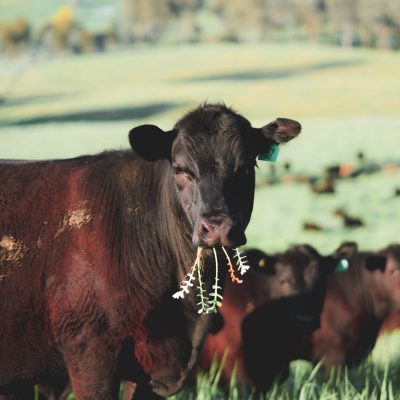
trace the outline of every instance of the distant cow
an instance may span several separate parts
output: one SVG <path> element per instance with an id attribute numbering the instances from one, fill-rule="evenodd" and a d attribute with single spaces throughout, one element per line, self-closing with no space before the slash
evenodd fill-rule
<path id="1" fill-rule="evenodd" d="M 247 120 L 225 106 L 206 104 L 187 114 L 168 133 L 153 125 L 142 125 L 131 130 L 129 137 L 133 151 L 117 151 L 67 160 L 0 162 L 0 394 L 8 395 L 21 392 L 25 386 L 69 377 L 77 400 L 117 399 L 120 379 L 137 382 L 136 398 L 151 399 L 154 395 L 167 396 L 179 390 L 197 358 L 204 337 L 211 327 L 213 315 L 197 313 L 196 290 L 191 291 L 182 301 L 171 298 L 194 261 L 198 245 L 204 249 L 203 277 L 205 289 L 210 289 L 214 281 L 213 246 L 222 264 L 225 257 L 220 246 L 230 249 L 245 243 L 244 231 L 250 219 L 254 193 L 254 169 L 257 155 L 268 151 L 272 145 L 290 140 L 300 132 L 300 124 L 292 120 L 278 119 L 260 129 L 252 128 Z"/>
<path id="2" fill-rule="evenodd" d="M 330 259 L 322 257 L 315 249 L 307 245 L 297 245 L 280 254 L 268 255 L 262 251 L 253 249 L 245 252 L 251 267 L 249 272 L 241 285 L 233 285 L 227 277 L 226 283 L 224 301 L 221 312 L 224 322 L 223 328 L 215 335 L 207 336 L 200 360 L 200 367 L 208 370 L 215 356 L 221 360 L 226 350 L 224 371 L 223 372 L 225 380 L 229 381 L 235 364 L 237 368 L 237 379 L 244 383 L 248 378 L 243 366 L 243 352 L 242 345 L 241 324 L 244 318 L 255 309 L 262 307 L 273 300 L 285 297 L 296 297 L 284 311 L 293 319 L 302 323 L 306 322 L 314 329 L 319 326 L 319 316 L 321 311 L 327 273 L 331 272 L 333 264 Z M 275 323 L 274 317 L 262 322 L 265 329 L 272 327 Z"/>
<path id="3" fill-rule="evenodd" d="M 328 277 L 327 288 L 321 318 L 321 327 L 310 334 L 298 327 L 282 312 L 271 329 L 266 323 L 277 312 L 264 309 L 255 310 L 243 323 L 243 335 L 245 358 L 247 370 L 255 371 L 256 377 L 252 376 L 259 388 L 266 389 L 273 379 L 285 373 L 290 361 L 299 358 L 317 361 L 322 359 L 326 374 L 334 366 L 345 364 L 353 365 L 361 361 L 373 347 L 382 321 L 391 311 L 400 309 L 400 245 L 392 245 L 379 252 L 358 252 L 355 244 L 348 243 L 342 246 L 350 265 L 348 270 Z"/>
<path id="4" fill-rule="evenodd" d="M 351 228 L 355 228 L 364 226 L 365 224 L 362 219 L 354 217 L 353 217 L 348 214 L 343 210 L 339 209 L 338 209 L 334 211 L 334 215 L 337 216 L 342 219 L 342 220 L 344 227 Z"/>

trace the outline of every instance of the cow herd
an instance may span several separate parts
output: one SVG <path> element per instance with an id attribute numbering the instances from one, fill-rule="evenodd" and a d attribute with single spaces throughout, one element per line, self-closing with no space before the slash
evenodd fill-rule
<path id="1" fill-rule="evenodd" d="M 118 398 L 120 382 L 128 382 L 125 398 L 159 399 L 177 392 L 196 368 L 209 367 L 213 357 L 228 352 L 224 373 L 227 380 L 237 364 L 239 379 L 264 391 L 277 376 L 284 377 L 291 359 L 302 358 L 316 360 L 323 357 L 327 371 L 334 365 L 355 360 L 376 336 L 380 320 L 400 306 L 400 258 L 398 246 L 391 246 L 379 252 L 359 252 L 355 244 L 345 243 L 332 254 L 324 256 L 309 245 L 294 246 L 282 253 L 269 255 L 260 250 L 250 249 L 245 253 L 252 270 L 241 285 L 233 285 L 225 268 L 217 272 L 215 266 L 234 256 L 234 249 L 246 242 L 245 232 L 253 209 L 256 159 L 277 151 L 277 147 L 300 134 L 301 125 L 296 121 L 280 117 L 260 128 L 253 128 L 249 121 L 228 107 L 218 104 L 203 104 L 180 119 L 170 131 L 164 131 L 155 125 L 142 125 L 131 130 L 128 136 L 132 149 L 64 160 L 28 161 L 0 161 L 0 400 L 34 399 L 34 384 L 50 399 L 65 398 L 70 386 L 77 400 L 114 400 Z M 184 298 L 173 298 L 196 258 L 199 285 L 186 292 Z M 225 282 L 224 303 L 217 314 L 203 293 L 214 293 Z M 199 295 L 206 312 L 198 313 Z"/>
<path id="2" fill-rule="evenodd" d="M 355 243 L 343 243 L 333 254 L 323 257 L 313 248 L 307 245 L 290 247 L 285 253 L 269 255 L 259 250 L 252 249 L 247 251 L 251 267 L 251 274 L 241 288 L 233 288 L 228 280 L 226 284 L 225 301 L 221 309 L 224 324 L 216 335 L 208 335 L 200 361 L 202 369 L 208 369 L 216 355 L 220 360 L 225 355 L 224 378 L 229 381 L 235 366 L 238 381 L 256 386 L 260 390 L 267 390 L 276 379 L 284 379 L 287 375 L 290 361 L 298 359 L 321 361 L 326 375 L 335 367 L 342 365 L 355 365 L 365 358 L 375 342 L 383 322 L 390 314 L 400 310 L 400 245 L 391 245 L 379 252 L 359 251 Z"/>

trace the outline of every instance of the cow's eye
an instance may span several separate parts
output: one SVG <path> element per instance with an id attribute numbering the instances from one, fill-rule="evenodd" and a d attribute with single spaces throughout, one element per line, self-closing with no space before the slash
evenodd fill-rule
<path id="1" fill-rule="evenodd" d="M 185 178 L 190 181 L 194 181 L 195 179 L 194 174 L 190 171 L 181 167 L 177 166 L 173 166 L 174 172 L 177 175 Z"/>

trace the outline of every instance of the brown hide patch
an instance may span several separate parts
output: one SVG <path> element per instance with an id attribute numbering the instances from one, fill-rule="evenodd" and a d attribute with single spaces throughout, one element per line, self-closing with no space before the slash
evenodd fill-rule
<path id="1" fill-rule="evenodd" d="M 25 247 L 22 241 L 18 241 L 17 239 L 10 235 L 6 235 L 0 238 L 0 261 L 10 261 L 17 262 L 21 260 L 24 256 Z"/>
<path id="2" fill-rule="evenodd" d="M 63 217 L 59 224 L 59 228 L 54 236 L 56 237 L 63 233 L 67 229 L 71 230 L 78 229 L 87 224 L 93 219 L 89 209 L 84 207 L 83 203 L 79 208 L 75 209 L 69 210 L 67 212 Z"/>
<path id="3" fill-rule="evenodd" d="M 0 238 L 0 263 L 7 262 L 15 263 L 18 266 L 20 266 L 20 262 L 23 258 L 24 254 L 27 249 L 23 242 L 17 239 L 11 235 L 5 235 Z M 10 272 L 6 273 L 0 273 L 0 281 L 4 280 L 9 276 Z"/>

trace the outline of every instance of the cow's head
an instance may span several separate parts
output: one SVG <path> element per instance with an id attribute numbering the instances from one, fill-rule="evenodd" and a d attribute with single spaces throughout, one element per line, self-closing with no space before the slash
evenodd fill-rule
<path id="1" fill-rule="evenodd" d="M 371 292 L 370 293 L 371 300 L 374 306 L 376 315 L 378 317 L 383 317 L 390 312 L 400 310 L 400 245 L 396 244 L 392 244 L 382 251 L 374 253 L 367 253 L 363 261 L 363 265 L 368 271 L 374 275 L 374 280 L 373 287 L 365 288 Z"/>
<path id="2" fill-rule="evenodd" d="M 254 168 L 257 156 L 268 151 L 272 145 L 284 143 L 298 135 L 302 126 L 296 121 L 280 118 L 261 128 L 253 128 L 248 120 L 223 105 L 205 104 L 190 112 L 177 122 L 173 130 L 166 132 L 153 125 L 142 125 L 131 130 L 129 135 L 131 146 L 140 157 L 148 161 L 169 160 L 178 200 L 187 217 L 191 227 L 193 245 L 208 248 L 220 245 L 229 247 L 243 245 L 246 241 L 244 231 L 249 221 L 253 205 L 255 178 Z"/>
<path id="3" fill-rule="evenodd" d="M 306 329 L 315 329 L 319 324 L 319 320 L 323 305 L 326 286 L 328 275 L 335 271 L 338 264 L 341 260 L 349 260 L 358 249 L 355 243 L 344 243 L 334 252 L 328 256 L 322 256 L 314 247 L 307 245 L 296 245 L 281 253 L 269 255 L 259 250 L 251 249 L 245 252 L 252 270 L 264 274 L 268 279 L 264 284 L 268 285 L 269 300 L 292 297 L 292 300 L 284 300 L 285 305 L 290 311 L 288 317 L 296 321 Z M 273 310 L 275 306 L 265 307 Z"/>

